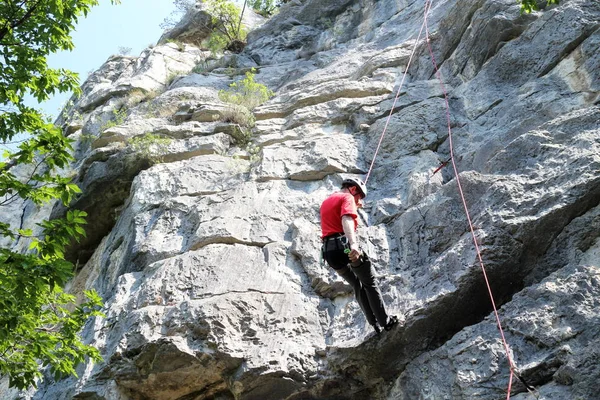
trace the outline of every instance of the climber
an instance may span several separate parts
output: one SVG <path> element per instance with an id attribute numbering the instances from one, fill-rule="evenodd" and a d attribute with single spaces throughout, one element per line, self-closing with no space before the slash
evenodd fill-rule
<path id="1" fill-rule="evenodd" d="M 358 238 L 355 231 L 358 225 L 358 208 L 362 206 L 362 200 L 366 197 L 367 191 L 366 187 L 360 179 L 347 178 L 343 181 L 341 190 L 330 195 L 322 204 L 320 209 L 322 236 L 322 254 L 327 263 L 345 280 L 352 286 L 357 300 L 368 322 L 379 335 L 382 326 L 385 330 L 389 330 L 399 321 L 396 316 L 387 315 L 381 293 L 375 281 L 374 270 L 367 254 L 360 249 Z"/>

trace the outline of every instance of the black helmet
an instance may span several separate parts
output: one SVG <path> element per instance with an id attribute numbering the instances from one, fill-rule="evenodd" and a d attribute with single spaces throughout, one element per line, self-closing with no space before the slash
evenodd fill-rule
<path id="1" fill-rule="evenodd" d="M 343 180 L 342 184 L 342 188 L 353 186 L 357 187 L 362 194 L 364 199 L 367 195 L 367 190 L 366 186 L 363 181 L 357 178 L 347 178 Z"/>

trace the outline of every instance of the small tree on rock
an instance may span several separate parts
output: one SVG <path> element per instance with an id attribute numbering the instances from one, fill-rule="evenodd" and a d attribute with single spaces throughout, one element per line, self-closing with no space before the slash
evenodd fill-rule
<path id="1" fill-rule="evenodd" d="M 204 9 L 212 16 L 211 20 L 214 30 L 208 41 L 208 47 L 215 53 L 220 51 L 227 50 L 238 53 L 244 49 L 247 32 L 245 28 L 242 24 L 243 10 L 230 1 L 226 0 L 204 0 Z"/>
<path id="2" fill-rule="evenodd" d="M 246 72 L 245 78 L 237 82 L 232 83 L 229 90 L 223 90 L 219 91 L 219 98 L 224 102 L 229 104 L 229 108 L 223 113 L 223 117 L 224 121 L 233 123 L 239 125 L 239 130 L 233 135 L 238 145 L 247 146 L 251 138 L 251 132 L 250 128 L 254 127 L 255 117 L 251 110 L 270 99 L 275 94 L 268 87 L 255 81 L 254 78 L 256 71 L 254 68 L 250 71 Z"/>
<path id="3" fill-rule="evenodd" d="M 229 90 L 221 90 L 219 93 L 219 98 L 223 101 L 227 103 L 243 106 L 249 110 L 251 110 L 270 99 L 275 94 L 269 88 L 262 84 L 255 81 L 254 78 L 256 71 L 253 67 L 251 71 L 246 72 L 245 78 L 237 82 L 232 83 Z"/>
<path id="4" fill-rule="evenodd" d="M 266 18 L 268 18 L 277 13 L 280 6 L 288 2 L 290 0 L 248 0 L 249 6 L 253 8 L 256 12 Z"/>

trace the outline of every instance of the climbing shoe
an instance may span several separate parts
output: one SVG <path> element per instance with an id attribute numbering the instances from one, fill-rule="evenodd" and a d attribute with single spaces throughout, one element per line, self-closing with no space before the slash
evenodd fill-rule
<path id="1" fill-rule="evenodd" d="M 391 330 L 395 324 L 396 325 L 398 322 L 398 317 L 396 316 L 392 316 L 387 320 L 389 321 L 385 324 L 384 329 L 387 331 Z"/>
<path id="2" fill-rule="evenodd" d="M 377 335 L 380 335 L 381 331 L 381 327 L 376 323 L 373 325 L 372 325 Z"/>

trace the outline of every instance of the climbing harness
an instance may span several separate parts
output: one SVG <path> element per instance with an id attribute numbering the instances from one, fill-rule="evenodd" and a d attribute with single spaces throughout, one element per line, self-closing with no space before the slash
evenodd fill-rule
<path id="1" fill-rule="evenodd" d="M 344 252 L 345 254 L 349 254 L 351 251 L 348 240 L 349 239 L 345 236 L 341 236 L 339 239 L 342 244 L 344 248 Z"/>

